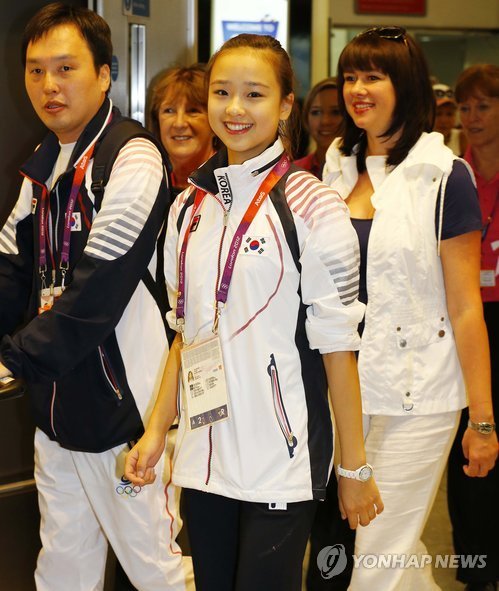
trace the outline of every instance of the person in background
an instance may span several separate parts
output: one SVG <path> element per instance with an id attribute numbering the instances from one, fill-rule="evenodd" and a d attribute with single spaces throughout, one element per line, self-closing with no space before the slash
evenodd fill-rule
<path id="1" fill-rule="evenodd" d="M 471 171 L 445 145 L 441 134 L 432 132 L 435 103 L 426 61 L 420 48 L 402 27 L 379 26 L 360 33 L 343 49 L 338 66 L 339 104 L 345 118 L 345 136 L 334 141 L 327 153 L 324 178 L 346 201 L 361 244 L 360 297 L 367 305 L 359 359 L 359 369 L 366 434 L 367 460 L 374 463 L 386 510 L 368 527 L 356 531 L 356 555 L 394 556 L 398 561 L 388 567 L 372 568 L 361 562 L 353 571 L 350 590 L 423 591 L 437 588 L 429 568 L 404 567 L 405 557 L 427 553 L 420 538 L 434 500 L 457 428 L 461 409 L 468 403 L 471 420 L 463 437 L 466 475 L 483 478 L 494 466 L 497 456 L 497 439 L 493 417 L 487 335 L 480 296 L 479 272 L 481 217 Z"/>
<path id="2" fill-rule="evenodd" d="M 295 160 L 295 164 L 314 174 L 317 178 L 322 179 L 322 171 L 325 161 L 325 154 L 330 144 L 340 133 L 342 118 L 338 106 L 338 95 L 336 78 L 332 77 L 323 80 L 314 85 L 307 95 L 302 110 L 302 125 L 315 142 L 316 149 L 305 157 Z"/>
<path id="3" fill-rule="evenodd" d="M 482 218 L 481 265 L 480 278 L 485 321 L 488 330 L 492 376 L 492 397 L 495 417 L 499 412 L 499 65 L 479 64 L 465 69 L 458 78 L 456 86 L 456 98 L 463 128 L 468 144 L 464 157 L 472 168 L 476 179 Z M 457 435 L 450 454 L 448 468 L 448 500 L 454 540 L 455 553 L 465 555 L 487 555 L 485 568 L 458 567 L 457 579 L 467 584 L 466 591 L 496 591 L 499 576 L 499 470 L 497 466 L 483 478 L 469 478 L 462 469 L 466 451 L 461 444 L 462 437 L 466 430 L 470 416 L 466 408 L 462 415 Z M 491 415 L 486 420 L 493 421 Z"/>
<path id="4" fill-rule="evenodd" d="M 452 150 L 455 155 L 460 156 L 463 154 L 466 146 L 466 140 L 464 135 L 461 130 L 456 128 L 457 112 L 457 106 L 453 90 L 445 84 L 438 83 L 433 85 L 433 90 L 436 102 L 436 110 L 434 127 L 434 131 L 441 133 L 444 137 L 445 144 Z"/>
<path id="5" fill-rule="evenodd" d="M 172 501 L 173 487 L 165 470 L 156 486 L 143 490 L 124 478 L 124 459 L 131 443 L 143 435 L 145 418 L 150 412 L 168 348 L 166 329 L 157 300 L 142 279 L 150 268 L 152 284 L 162 293 L 167 290 L 152 277 L 163 272 L 157 261 L 157 237 L 164 222 L 170 198 L 164 160 L 152 136 L 132 138 L 119 150 L 99 209 L 92 183 L 92 170 L 101 140 L 124 119 L 108 97 L 112 51 L 111 34 L 108 24 L 94 11 L 57 2 L 44 6 L 31 18 L 23 33 L 22 51 L 26 89 L 33 108 L 49 132 L 21 169 L 23 180 L 19 197 L 0 235 L 0 378 L 11 375 L 26 380 L 35 421 L 35 474 L 41 518 L 40 531 L 42 546 L 34 575 L 37 591 L 103 591 L 108 542 L 138 591 L 181 591 L 185 588 L 180 550 L 171 536 L 176 526 Z"/>
<path id="6" fill-rule="evenodd" d="M 319 503 L 312 527 L 310 538 L 310 557 L 306 583 L 308 591 L 346 591 L 349 585 L 353 564 L 355 533 L 341 517 L 338 505 L 338 486 L 335 471 L 332 470 L 328 481 L 325 500 Z M 315 142 L 317 149 L 303 158 L 295 160 L 295 164 L 309 171 L 321 180 L 327 150 L 334 139 L 340 135 L 343 120 L 338 104 L 337 80 L 334 76 L 323 80 L 314 85 L 306 97 L 302 111 L 302 124 Z M 344 545 L 347 558 L 347 565 L 343 571 L 330 578 L 325 578 L 316 566 L 317 556 L 324 547 L 334 543 L 340 543 Z"/>
<path id="7" fill-rule="evenodd" d="M 207 94 L 205 80 L 205 64 L 195 64 L 187 67 L 174 67 L 157 74 L 150 86 L 146 125 L 158 139 L 160 139 L 168 154 L 172 165 L 172 182 L 174 189 L 174 196 L 187 187 L 189 175 L 212 156 L 217 146 L 217 140 L 209 125 L 207 113 Z"/>
<path id="8" fill-rule="evenodd" d="M 290 163 L 289 121 L 294 109 L 293 75 L 289 56 L 274 37 L 255 35 L 240 35 L 227 41 L 208 64 L 208 113 L 211 126 L 225 146 L 191 176 L 191 186 L 177 197 L 169 216 L 165 259 L 172 312 L 168 320 L 179 333 L 170 351 L 159 398 L 145 434 L 128 455 L 126 474 L 138 485 L 154 482 L 154 465 L 162 453 L 166 430 L 179 413 L 180 423 L 174 466 L 174 481 L 183 488 L 197 591 L 300 591 L 303 557 L 318 499 L 324 498 L 332 457 L 332 431 L 327 394 L 329 385 L 341 446 L 341 459 L 347 474 L 340 489 L 341 512 L 353 528 L 368 524 L 384 509 L 369 466 L 365 465 L 359 392 L 354 351 L 360 341 L 356 330 L 364 308 L 357 300 L 358 243 L 345 205 L 327 185 Z M 182 373 L 182 396 L 178 402 L 179 369 Z M 189 370 L 195 379 L 188 383 Z"/>

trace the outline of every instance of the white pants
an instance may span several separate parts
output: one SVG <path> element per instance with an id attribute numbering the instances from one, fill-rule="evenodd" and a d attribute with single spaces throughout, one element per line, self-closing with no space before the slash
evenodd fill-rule
<path id="1" fill-rule="evenodd" d="M 185 587 L 181 552 L 175 540 L 178 531 L 175 490 L 169 478 L 170 465 L 163 471 L 163 459 L 157 467 L 158 481 L 141 489 L 121 480 L 124 472 L 124 460 L 129 447 L 125 445 L 100 453 L 73 452 L 63 448 L 49 438 L 38 428 L 35 435 L 35 477 L 38 490 L 41 519 L 40 533 L 42 544 L 35 574 L 36 588 L 40 591 L 103 591 L 108 540 L 132 584 L 140 591 L 184 591 Z"/>
<path id="2" fill-rule="evenodd" d="M 357 564 L 354 568 L 349 591 L 426 591 L 439 589 L 432 577 L 431 567 L 421 568 L 366 567 L 358 557 L 362 555 L 403 555 L 426 554 L 426 549 L 420 538 L 435 498 L 457 427 L 460 411 L 423 416 L 376 416 L 364 417 L 365 426 L 368 430 L 365 442 L 367 461 L 374 466 L 376 480 L 384 505 L 384 511 L 369 526 L 357 528 L 355 551 Z M 365 564 L 373 566 L 372 559 Z"/>

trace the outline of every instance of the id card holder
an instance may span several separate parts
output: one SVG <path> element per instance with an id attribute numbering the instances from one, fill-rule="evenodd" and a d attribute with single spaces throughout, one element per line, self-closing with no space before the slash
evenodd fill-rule
<path id="1" fill-rule="evenodd" d="M 39 315 L 51 309 L 57 299 L 61 296 L 63 292 L 63 288 L 60 286 L 52 288 L 43 288 L 40 293 L 40 305 L 38 311 Z"/>
<path id="2" fill-rule="evenodd" d="M 184 390 L 184 398 L 190 431 L 211 425 L 229 419 L 228 396 L 221 347 L 219 338 L 216 334 L 214 337 L 200 343 L 183 347 L 181 351 L 181 367 Z"/>
<path id="3" fill-rule="evenodd" d="M 51 309 L 53 305 L 54 301 L 54 294 L 52 288 L 43 288 L 40 292 L 40 304 L 38 309 L 38 313 L 41 314 Z"/>
<path id="4" fill-rule="evenodd" d="M 486 270 L 482 269 L 480 272 L 480 287 L 496 287 L 496 280 L 495 271 L 487 269 Z"/>

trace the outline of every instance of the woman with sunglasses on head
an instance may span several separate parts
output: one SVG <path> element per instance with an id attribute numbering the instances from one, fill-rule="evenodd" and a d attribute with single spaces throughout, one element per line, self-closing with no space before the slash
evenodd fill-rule
<path id="1" fill-rule="evenodd" d="M 316 147 L 314 151 L 302 158 L 295 161 L 295 164 L 314 174 L 317 178 L 321 179 L 325 160 L 326 151 L 333 140 L 340 135 L 342 117 L 338 107 L 338 93 L 336 79 L 331 77 L 323 80 L 314 85 L 305 98 L 302 113 L 302 124 L 315 143 Z"/>
<path id="2" fill-rule="evenodd" d="M 361 296 L 367 304 L 359 363 L 368 461 L 376 465 L 378 485 L 387 509 L 368 529 L 357 529 L 356 556 L 373 554 L 397 558 L 386 568 L 367 568 L 362 562 L 354 569 L 350 589 L 354 591 L 368 589 L 418 591 L 437 588 L 428 569 L 404 561 L 424 550 L 420 538 L 437 490 L 462 409 L 469 399 L 470 423 L 462 442 L 468 464 L 463 467 L 468 476 L 484 476 L 493 468 L 497 454 L 497 439 L 493 426 L 487 334 L 483 318 L 479 285 L 480 236 L 481 222 L 475 187 L 467 167 L 446 147 L 441 134 L 431 132 L 435 105 L 428 69 L 421 50 L 403 28 L 379 27 L 362 32 L 345 47 L 339 59 L 338 76 L 340 107 L 346 120 L 344 137 L 334 141 L 327 153 L 324 178 L 346 201 L 361 245 Z M 482 432 L 484 423 L 490 426 L 490 434 Z"/>
<path id="3" fill-rule="evenodd" d="M 481 247 L 481 291 L 490 345 L 493 405 L 497 417 L 499 401 L 499 65 L 479 64 L 468 68 L 459 76 L 456 86 L 456 98 L 464 133 L 469 141 L 464 157 L 475 173 L 483 225 Z M 499 576 L 499 543 L 498 539 L 499 523 L 499 470 L 497 466 L 484 479 L 468 479 L 462 470 L 463 454 L 460 435 L 467 429 L 468 413 L 464 411 L 449 459 L 448 472 L 448 500 L 456 554 L 487 555 L 487 565 L 479 570 L 460 566 L 457 571 L 457 579 L 467 583 L 466 591 L 496 591 Z M 472 506 L 463 505 L 471 499 L 475 502 Z"/>

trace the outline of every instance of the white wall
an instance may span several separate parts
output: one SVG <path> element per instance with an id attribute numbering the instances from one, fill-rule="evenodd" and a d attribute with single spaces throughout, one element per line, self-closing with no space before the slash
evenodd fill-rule
<path id="1" fill-rule="evenodd" d="M 410 27 L 450 28 L 463 29 L 489 29 L 499 28 L 499 0 L 426 0 L 426 16 L 422 17 L 371 15 L 359 15 L 354 12 L 355 0 L 329 0 L 329 13 L 333 26 L 345 26 L 352 25 L 361 26 L 375 24 L 394 24 Z"/>
<path id="2" fill-rule="evenodd" d="M 346 29 L 361 29 L 378 24 L 403 26 L 409 29 L 418 29 L 430 32 L 440 30 L 449 32 L 447 38 L 443 37 L 440 46 L 435 43 L 424 48 L 430 63 L 432 74 L 448 84 L 454 84 L 456 76 L 464 67 L 477 62 L 499 63 L 499 39 L 497 35 L 484 38 L 485 34 L 492 30 L 499 30 L 499 0 L 426 0 L 426 16 L 422 17 L 375 15 L 359 15 L 355 13 L 355 0 L 312 0 L 312 80 L 312 84 L 325 77 L 335 73 L 337 59 L 348 39 Z M 469 32 L 476 31 L 477 35 L 468 35 L 462 43 L 464 47 L 456 46 L 452 31 Z M 334 37 L 329 38 L 330 27 L 334 27 Z"/>
<path id="3" fill-rule="evenodd" d="M 146 25 L 146 81 L 147 85 L 156 74 L 165 67 L 176 65 L 188 65 L 197 60 L 197 53 L 194 5 L 193 0 L 150 0 L 150 17 L 130 16 L 124 16 L 122 8 L 122 3 L 117 0 L 102 0 L 100 12 L 111 27 L 114 53 L 119 59 L 119 72 L 118 79 L 112 83 L 111 97 L 124 114 L 128 114 L 129 98 L 129 25 L 133 23 Z"/>

